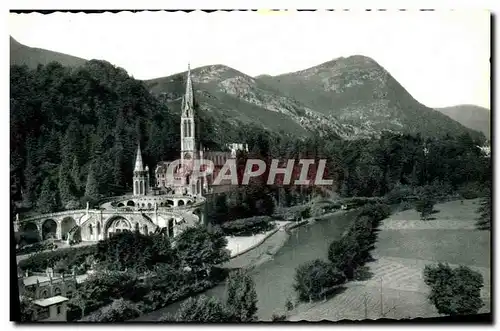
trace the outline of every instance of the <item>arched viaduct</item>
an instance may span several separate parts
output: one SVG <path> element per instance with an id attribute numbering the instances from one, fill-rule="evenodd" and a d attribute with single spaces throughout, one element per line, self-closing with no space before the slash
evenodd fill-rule
<path id="1" fill-rule="evenodd" d="M 69 233 L 79 231 L 82 241 L 96 241 L 104 239 L 117 232 L 136 230 L 143 234 L 152 234 L 158 229 L 165 229 L 167 235 L 172 237 L 177 235 L 187 227 L 205 223 L 205 199 L 199 197 L 195 199 L 184 196 L 174 196 L 162 197 L 162 201 L 157 200 L 155 205 L 146 205 L 144 197 L 128 197 L 111 198 L 101 205 L 101 209 L 89 209 L 73 210 L 39 215 L 32 217 L 16 220 L 15 225 L 16 231 L 43 240 L 51 238 L 66 240 Z M 165 201 L 172 201 L 174 205 L 165 205 Z M 128 206 L 123 206 L 123 202 L 129 202 Z M 148 203 L 156 202 L 151 199 Z M 159 206 L 160 202 L 164 205 Z"/>

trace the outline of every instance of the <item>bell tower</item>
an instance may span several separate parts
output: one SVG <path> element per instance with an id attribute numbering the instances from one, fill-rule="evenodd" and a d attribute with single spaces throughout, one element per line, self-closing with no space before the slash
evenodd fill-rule
<path id="1" fill-rule="evenodd" d="M 144 169 L 141 152 L 140 145 L 138 145 L 137 153 L 133 175 L 133 195 L 139 196 L 140 195 L 147 195 L 149 188 L 149 169 L 147 165 Z"/>
<path id="2" fill-rule="evenodd" d="M 196 142 L 195 139 L 195 130 L 194 107 L 194 96 L 191 77 L 190 72 L 190 66 L 188 63 L 188 69 L 186 83 L 186 89 L 185 94 L 182 99 L 181 112 L 181 161 L 192 161 L 195 157 L 196 148 L 195 147 Z"/>

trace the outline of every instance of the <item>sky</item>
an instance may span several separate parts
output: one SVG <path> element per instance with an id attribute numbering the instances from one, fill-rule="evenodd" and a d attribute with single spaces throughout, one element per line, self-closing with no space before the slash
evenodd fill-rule
<path id="1" fill-rule="evenodd" d="M 122 68 L 137 79 L 149 79 L 166 76 L 186 70 L 189 62 L 192 68 L 213 64 L 223 64 L 252 76 L 263 74 L 275 75 L 305 69 L 339 57 L 359 54 L 371 57 L 390 72 L 418 101 L 430 107 L 443 107 L 469 103 L 490 109 L 490 13 L 486 10 L 476 10 L 463 11 L 440 10 L 432 12 L 407 11 L 367 12 L 362 11 L 308 12 L 217 12 L 208 14 L 203 12 L 131 12 L 92 14 L 55 13 L 46 15 L 35 13 L 9 15 L 9 33 L 17 41 L 28 46 L 47 49 L 89 59 L 102 59 Z"/>

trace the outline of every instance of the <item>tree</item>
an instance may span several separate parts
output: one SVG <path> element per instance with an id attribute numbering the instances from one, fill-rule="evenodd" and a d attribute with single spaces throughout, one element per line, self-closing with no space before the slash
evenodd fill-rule
<path id="1" fill-rule="evenodd" d="M 348 279 L 352 279 L 358 264 L 360 249 L 359 245 L 353 236 L 346 236 L 339 240 L 334 241 L 330 244 L 328 252 L 328 258 L 331 263 L 338 269 L 343 271 L 347 278 Z"/>
<path id="2" fill-rule="evenodd" d="M 76 155 L 73 159 L 72 167 L 71 172 L 71 178 L 73 182 L 75 194 L 80 194 L 81 187 L 80 172 L 80 167 Z"/>
<path id="3" fill-rule="evenodd" d="M 476 224 L 477 228 L 483 230 L 490 230 L 491 228 L 491 220 L 492 202 L 491 189 L 488 187 L 486 191 L 485 197 L 482 199 L 481 204 L 477 211 L 480 215 Z"/>
<path id="4" fill-rule="evenodd" d="M 23 297 L 20 302 L 20 322 L 33 322 L 34 320 L 36 311 L 32 301 Z"/>
<path id="5" fill-rule="evenodd" d="M 91 322 L 123 322 L 137 317 L 141 315 L 141 311 L 138 309 L 137 305 L 132 302 L 119 298 L 121 299 L 116 299 L 110 304 L 101 308 L 95 312 L 81 319 L 80 321 Z"/>
<path id="6" fill-rule="evenodd" d="M 116 234 L 105 240 L 97 242 L 97 252 L 96 257 L 107 269 L 112 270 L 123 271 L 127 269 L 141 270 L 150 269 L 155 262 L 155 255 L 153 238 L 141 234 L 137 232 L 127 232 L 129 231 Z M 164 249 L 161 253 L 167 253 Z"/>
<path id="7" fill-rule="evenodd" d="M 251 322 L 256 320 L 257 306 L 257 294 L 255 289 L 255 285 L 251 276 L 241 271 L 238 271 L 231 274 L 228 280 L 227 287 L 227 295 L 226 304 L 229 310 L 230 310 L 235 321 L 240 322 Z"/>
<path id="8" fill-rule="evenodd" d="M 226 250 L 227 240 L 221 232 L 208 232 L 204 227 L 189 227 L 176 238 L 175 245 L 176 252 L 178 257 L 185 265 L 190 267 L 195 271 L 207 270 L 212 266 L 225 262 L 229 259 L 229 252 Z"/>
<path id="9" fill-rule="evenodd" d="M 61 164 L 59 167 L 59 184 L 58 182 L 59 195 L 62 207 L 65 209 L 69 209 L 73 207 L 72 203 L 76 200 L 71 191 L 71 183 L 68 172 L 64 169 Z"/>
<path id="10" fill-rule="evenodd" d="M 317 259 L 312 261 L 301 264 L 296 270 L 294 288 L 297 293 L 300 300 L 305 301 L 311 301 L 320 299 L 335 291 L 338 287 L 346 281 L 346 278 L 342 271 L 336 269 L 333 265 L 319 259 Z"/>
<path id="11" fill-rule="evenodd" d="M 95 167 L 92 163 L 89 167 L 89 171 L 87 177 L 87 181 L 85 191 L 85 197 L 91 201 L 95 203 L 99 198 L 99 186 L 96 178 L 95 171 Z"/>
<path id="12" fill-rule="evenodd" d="M 37 210 L 41 213 L 48 213 L 56 211 L 58 206 L 57 197 L 57 192 L 50 178 L 46 178 L 43 183 L 40 196 L 37 202 Z"/>
<path id="13" fill-rule="evenodd" d="M 433 209 L 435 202 L 431 199 L 427 197 L 425 197 L 420 200 L 416 201 L 415 208 L 417 212 L 420 212 L 420 216 L 422 220 L 428 220 L 433 211 Z"/>
<path id="14" fill-rule="evenodd" d="M 428 299 L 434 304 L 440 314 L 455 315 L 475 314 L 484 305 L 480 297 L 480 291 L 483 286 L 483 278 L 481 274 L 465 266 L 459 266 L 453 270 L 449 265 L 440 263 L 436 266 L 426 265 L 424 269 L 424 281 L 432 289 Z"/>
<path id="15" fill-rule="evenodd" d="M 175 315 L 162 317 L 162 321 L 189 322 L 201 322 L 218 323 L 231 321 L 231 316 L 224 305 L 215 297 L 210 297 L 203 295 L 196 297 L 190 297 L 184 302 L 182 304 L 180 308 Z"/>

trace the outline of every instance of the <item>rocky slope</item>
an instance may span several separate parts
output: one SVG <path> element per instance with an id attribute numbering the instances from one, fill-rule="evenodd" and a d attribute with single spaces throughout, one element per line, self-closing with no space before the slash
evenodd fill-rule
<path id="1" fill-rule="evenodd" d="M 384 130 L 407 133 L 420 133 L 426 136 L 432 136 L 438 134 L 458 134 L 470 131 L 459 123 L 438 112 L 419 103 L 382 67 L 372 59 L 364 56 L 357 55 L 346 58 L 339 58 L 305 70 L 276 76 L 262 75 L 256 79 L 286 96 L 292 97 L 306 106 L 324 114 L 328 117 L 334 117 L 341 122 L 350 124 L 363 130 L 379 132 Z"/>

